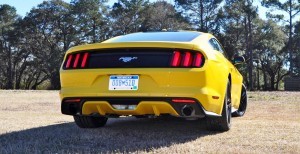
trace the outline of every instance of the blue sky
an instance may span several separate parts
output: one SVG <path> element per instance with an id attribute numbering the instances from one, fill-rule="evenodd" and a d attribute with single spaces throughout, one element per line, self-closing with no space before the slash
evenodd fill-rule
<path id="1" fill-rule="evenodd" d="M 17 10 L 17 14 L 21 15 L 23 17 L 34 7 L 35 7 L 39 4 L 43 2 L 45 0 L 0 0 L 0 5 L 3 4 L 7 4 L 11 6 L 14 6 L 16 9 Z M 112 4 L 118 0 L 110 0 L 111 5 Z M 72 0 L 64 0 L 64 1 L 69 3 Z"/>
<path id="2" fill-rule="evenodd" d="M 43 0 L 0 0 L 0 4 L 7 4 L 11 6 L 14 6 L 16 8 L 17 12 L 17 14 L 21 15 L 23 17 L 25 16 L 27 12 L 29 12 L 32 8 L 37 6 L 39 4 L 43 2 Z M 63 1 L 69 2 L 72 0 L 65 0 Z"/>

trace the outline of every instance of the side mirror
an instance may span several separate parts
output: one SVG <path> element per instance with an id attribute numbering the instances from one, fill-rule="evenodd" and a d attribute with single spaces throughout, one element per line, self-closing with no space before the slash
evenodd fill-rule
<path id="1" fill-rule="evenodd" d="M 233 60 L 234 65 L 239 64 L 241 64 L 245 62 L 245 58 L 242 56 L 235 56 Z"/>

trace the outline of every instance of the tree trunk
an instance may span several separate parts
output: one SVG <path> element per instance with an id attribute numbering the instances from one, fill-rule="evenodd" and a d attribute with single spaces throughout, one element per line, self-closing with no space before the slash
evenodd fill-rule
<path id="1" fill-rule="evenodd" d="M 59 72 L 54 72 L 56 73 L 51 74 L 50 79 L 51 87 L 50 85 L 50 90 L 59 90 L 61 88 L 60 85 L 60 81 Z"/>
<path id="2" fill-rule="evenodd" d="M 12 55 L 11 48 L 7 46 L 6 50 L 7 50 L 8 59 L 8 63 L 6 64 L 8 64 L 7 69 L 7 82 L 6 89 L 13 89 L 13 78 L 12 63 Z"/>
<path id="3" fill-rule="evenodd" d="M 200 5 L 200 31 L 206 32 L 204 29 L 204 11 L 203 0 L 201 0 L 199 1 Z"/>
<path id="4" fill-rule="evenodd" d="M 288 49 L 290 61 L 290 68 L 289 70 L 293 76 L 293 69 L 294 65 L 293 60 L 293 53 L 291 48 L 292 38 L 292 30 L 293 26 L 292 21 L 292 0 L 289 0 L 289 34 L 288 38 L 289 36 L 288 41 Z"/>
<path id="5" fill-rule="evenodd" d="M 277 79 L 275 83 L 276 83 L 275 87 L 277 91 L 279 89 L 280 77 L 280 69 L 281 71 L 280 67 L 277 73 Z"/>
<path id="6" fill-rule="evenodd" d="M 267 78 L 266 71 L 267 70 L 263 69 L 264 67 L 262 64 L 262 69 L 264 84 L 264 90 L 265 90 L 269 89 L 266 87 L 268 87 Z"/>
<path id="7" fill-rule="evenodd" d="M 32 86 L 31 87 L 32 90 L 36 90 L 37 89 L 37 85 L 38 86 L 42 83 L 47 80 L 47 78 L 45 75 L 41 80 L 40 78 L 42 74 L 41 70 L 36 77 L 35 81 L 34 81 Z"/>
<path id="8" fill-rule="evenodd" d="M 274 91 L 275 89 L 275 75 L 269 75 L 271 76 L 270 79 L 270 90 Z"/>
<path id="9" fill-rule="evenodd" d="M 252 31 L 251 14 L 248 14 L 248 33 L 249 37 L 248 42 L 248 49 L 250 58 L 249 67 L 249 82 L 250 90 L 253 90 L 253 58 L 252 43 Z"/>
<path id="10" fill-rule="evenodd" d="M 18 73 L 15 74 L 16 78 L 15 89 L 20 89 L 21 88 L 20 84 L 21 86 L 21 81 L 23 74 L 27 67 L 27 65 L 26 58 L 23 63 L 20 68 L 19 67 Z"/>
<path id="11" fill-rule="evenodd" d="M 93 43 L 96 43 L 96 20 L 97 19 L 93 18 Z"/>
<path id="12" fill-rule="evenodd" d="M 260 90 L 260 80 L 259 82 L 260 79 L 258 66 L 257 67 L 257 90 Z M 257 61 L 257 66 L 258 64 L 258 63 Z"/>

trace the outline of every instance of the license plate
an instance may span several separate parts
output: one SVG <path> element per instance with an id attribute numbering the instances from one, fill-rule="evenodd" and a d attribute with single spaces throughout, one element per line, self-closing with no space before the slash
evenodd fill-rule
<path id="1" fill-rule="evenodd" d="M 139 75 L 111 75 L 109 81 L 109 90 L 138 90 Z"/>

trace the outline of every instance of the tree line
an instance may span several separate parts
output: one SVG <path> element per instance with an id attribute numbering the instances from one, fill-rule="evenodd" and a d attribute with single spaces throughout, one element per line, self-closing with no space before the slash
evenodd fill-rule
<path id="1" fill-rule="evenodd" d="M 0 89 L 60 89 L 59 70 L 64 54 L 70 47 L 82 44 L 100 42 L 115 36 L 136 32 L 157 31 L 164 29 L 171 30 L 194 30 L 212 33 L 219 39 L 230 58 L 237 54 L 245 56 L 248 64 L 238 66 L 244 77 L 246 86 L 251 90 L 278 90 L 285 76 L 300 76 L 300 0 L 263 0 L 259 1 L 260 5 L 268 8 L 267 19 L 262 19 L 258 14 L 258 7 L 254 5 L 253 0 L 175 0 L 171 3 L 161 0 L 152 3 L 147 0 L 120 0 L 111 6 L 108 5 L 108 0 L 73 0 L 69 3 L 59 0 L 48 0 L 33 8 L 23 18 L 18 15 L 14 7 L 5 4 L 0 6 Z M 272 10 L 280 10 L 287 15 L 272 13 Z"/>

